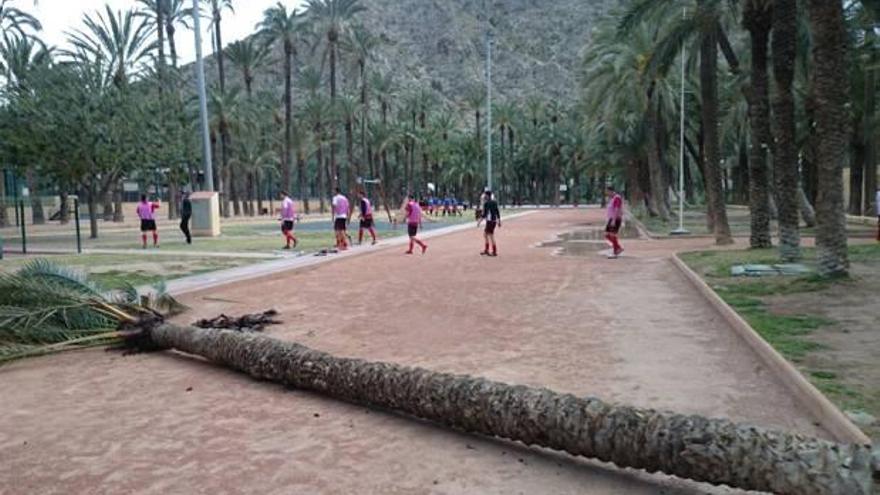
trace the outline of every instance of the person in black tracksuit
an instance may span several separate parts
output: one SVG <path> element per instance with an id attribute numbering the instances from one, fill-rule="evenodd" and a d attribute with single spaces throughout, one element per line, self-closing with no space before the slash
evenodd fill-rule
<path id="1" fill-rule="evenodd" d="M 189 225 L 192 214 L 192 205 L 188 192 L 184 192 L 181 204 L 181 216 L 180 229 L 183 233 L 185 235 L 187 244 L 191 244 L 192 240 Z"/>
<path id="2" fill-rule="evenodd" d="M 494 236 L 495 229 L 501 227 L 501 217 L 497 202 L 492 196 L 492 192 L 487 190 L 484 194 L 485 200 L 483 207 L 482 217 L 478 223 L 485 221 L 484 237 L 485 245 L 484 250 L 480 255 L 489 256 L 497 256 L 497 247 Z M 491 243 L 491 253 L 489 249 Z"/>

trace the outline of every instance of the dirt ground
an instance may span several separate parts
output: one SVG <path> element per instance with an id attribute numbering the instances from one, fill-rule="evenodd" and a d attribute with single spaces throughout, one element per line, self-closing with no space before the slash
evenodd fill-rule
<path id="1" fill-rule="evenodd" d="M 427 255 L 405 256 L 396 248 L 183 297 L 193 309 L 182 320 L 276 308 L 285 322 L 269 334 L 338 354 L 468 374 L 651 407 L 716 416 L 816 435 L 826 435 L 672 265 L 668 257 L 674 249 L 710 247 L 713 240 L 625 241 L 625 257 L 612 261 L 593 253 L 577 256 L 555 256 L 552 249 L 535 246 L 557 234 L 601 222 L 602 211 L 564 210 L 537 213 L 504 224 L 499 233 L 499 258 L 480 258 L 481 236 L 477 229 L 431 240 Z M 425 493 L 658 494 L 738 493 L 731 490 L 625 470 L 511 443 L 461 434 L 408 418 L 261 383 L 184 355 L 163 353 L 125 357 L 96 350 L 17 363 L 0 369 L 0 493 L 154 493 Z"/>

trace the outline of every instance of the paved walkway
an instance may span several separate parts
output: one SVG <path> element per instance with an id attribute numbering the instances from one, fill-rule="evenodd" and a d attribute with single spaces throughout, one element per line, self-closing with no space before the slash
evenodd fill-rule
<path id="1" fill-rule="evenodd" d="M 668 256 L 674 249 L 708 247 L 712 240 L 626 241 L 627 257 L 610 261 L 594 254 L 581 257 L 553 256 L 551 248 L 532 247 L 560 232 L 602 224 L 602 211 L 544 211 L 505 223 L 499 231 L 500 257 L 480 257 L 481 237 L 471 224 L 455 234 L 432 238 L 427 255 L 406 256 L 393 247 L 344 255 L 331 262 L 253 279 L 194 291 L 176 288 L 192 311 L 180 318 L 183 324 L 199 317 L 278 308 L 284 323 L 269 334 L 340 355 L 387 361 L 529 385 L 651 407 L 715 416 L 820 435 L 811 419 L 671 264 Z M 248 379 L 232 371 L 173 353 L 121 356 L 97 350 L 20 362 L 0 370 L 0 485 L 14 493 L 366 493 L 391 493 L 714 494 L 739 492 L 609 466 L 505 442 L 465 435 L 418 421 Z"/>

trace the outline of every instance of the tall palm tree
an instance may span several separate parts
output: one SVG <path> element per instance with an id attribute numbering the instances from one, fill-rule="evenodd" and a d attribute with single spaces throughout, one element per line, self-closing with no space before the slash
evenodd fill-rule
<path id="1" fill-rule="evenodd" d="M 253 83 L 255 75 L 258 71 L 267 65 L 270 53 L 268 45 L 256 42 L 253 38 L 248 38 L 231 43 L 227 48 L 227 55 L 230 61 L 241 73 L 245 86 L 247 97 L 253 96 Z"/>
<path id="2" fill-rule="evenodd" d="M 773 144 L 770 125 L 769 83 L 768 72 L 768 50 L 773 19 L 772 12 L 772 0 L 747 0 L 743 6 L 743 26 L 750 34 L 751 60 L 750 85 L 746 93 L 749 106 L 750 134 L 749 160 L 750 242 L 751 248 L 767 248 L 771 247 L 769 199 L 768 155 Z"/>
<path id="3" fill-rule="evenodd" d="M 816 244 L 820 275 L 827 276 L 847 275 L 849 268 L 842 168 L 846 159 L 849 140 L 848 109 L 847 47 L 848 43 L 842 4 L 834 1 L 808 0 L 807 8 L 813 45 L 811 89 L 815 96 L 815 116 L 817 129 L 818 197 L 816 208 L 817 226 Z"/>
<path id="4" fill-rule="evenodd" d="M 280 43 L 283 47 L 284 59 L 284 106 L 285 110 L 284 119 L 284 145 L 285 151 L 282 166 L 282 188 L 289 190 L 291 186 L 291 178 L 292 158 L 291 154 L 293 89 L 292 84 L 293 58 L 296 54 L 296 37 L 299 33 L 302 25 L 300 17 L 295 9 L 288 11 L 285 5 L 280 2 L 264 11 L 263 18 L 257 26 L 258 30 L 258 36 L 268 44 Z"/>
<path id="5" fill-rule="evenodd" d="M 157 50 L 157 55 L 155 59 L 156 65 L 156 69 L 160 90 L 164 90 L 166 82 L 165 77 L 165 28 L 165 18 L 167 14 L 168 8 L 167 4 L 168 0 L 137 0 L 142 7 L 136 14 L 146 19 L 150 23 L 157 34 L 157 41 L 155 46 Z"/>
<path id="6" fill-rule="evenodd" d="M 224 47 L 222 40 L 222 16 L 223 10 L 228 10 L 234 12 L 232 0 L 202 0 L 209 4 L 210 12 L 210 26 L 213 30 L 212 39 L 218 66 L 219 88 L 221 92 L 225 91 Z"/>
<path id="7" fill-rule="evenodd" d="M 354 55 L 358 68 L 358 73 L 360 85 L 360 104 L 361 108 L 360 127 L 361 161 L 361 166 L 365 168 L 370 162 L 370 153 L 367 146 L 367 130 L 369 126 L 369 114 L 367 64 L 373 59 L 375 49 L 379 44 L 378 38 L 374 36 L 363 26 L 355 26 L 350 35 L 345 40 L 343 48 Z"/>
<path id="8" fill-rule="evenodd" d="M 316 33 L 323 33 L 326 43 L 326 54 L 329 60 L 330 75 L 329 79 L 330 99 L 330 104 L 335 106 L 337 94 L 337 62 L 339 55 L 340 39 L 348 36 L 352 28 L 355 16 L 367 9 L 360 4 L 360 0 L 307 0 L 307 16 L 314 25 Z M 331 126 L 330 131 L 330 170 L 337 171 L 336 155 L 336 126 Z"/>
<path id="9" fill-rule="evenodd" d="M 774 0 L 772 18 L 772 58 L 775 87 L 773 103 L 774 136 L 775 140 L 773 158 L 780 244 L 780 256 L 785 261 L 797 261 L 800 257 L 799 212 L 798 194 L 799 184 L 798 161 L 795 131 L 795 104 L 793 87 L 798 39 L 797 24 L 798 9 L 796 0 Z"/>
<path id="10" fill-rule="evenodd" d="M 26 29 L 36 31 L 42 31 L 42 24 L 32 15 L 22 10 L 11 5 L 13 0 L 0 0 L 0 31 L 5 39 L 10 35 L 16 35 L 22 38 L 30 36 Z"/>
<path id="11" fill-rule="evenodd" d="M 165 29 L 168 41 L 170 55 L 172 62 L 172 68 L 178 69 L 178 58 L 176 46 L 175 35 L 178 24 L 190 30 L 193 12 L 192 8 L 187 7 L 187 0 L 165 0 L 167 9 L 164 17 L 165 25 Z"/>
<path id="12" fill-rule="evenodd" d="M 210 128 L 215 141 L 219 137 L 221 144 L 220 154 L 221 158 L 221 166 L 217 175 L 218 189 L 221 193 L 221 212 L 224 217 L 229 217 L 231 213 L 230 208 L 230 201 L 237 199 L 234 181 L 234 175 L 230 167 L 229 160 L 231 156 L 231 151 L 228 147 L 232 130 L 236 125 L 239 112 L 239 92 L 237 87 L 225 92 L 213 87 L 208 96 L 208 103 L 211 117 Z"/>

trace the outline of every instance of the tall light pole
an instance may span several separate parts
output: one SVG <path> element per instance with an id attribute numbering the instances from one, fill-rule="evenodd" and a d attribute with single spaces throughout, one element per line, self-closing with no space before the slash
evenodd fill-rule
<path id="1" fill-rule="evenodd" d="M 681 77 L 680 100 L 680 143 L 679 156 L 680 160 L 679 167 L 679 189 L 678 193 L 679 199 L 679 224 L 677 229 L 670 233 L 674 235 L 685 235 L 691 233 L 684 228 L 683 220 L 684 208 L 684 178 L 685 156 L 685 90 L 686 68 L 686 45 L 682 42 L 681 59 Z M 683 18 L 686 18 L 686 7 L 683 11 Z"/>
<path id="2" fill-rule="evenodd" d="M 204 186 L 204 191 L 214 191 L 214 186 L 208 118 L 206 96 L 201 34 L 199 0 L 193 0 L 193 26 L 195 34 L 196 66 L 196 71 L 199 101 L 199 108 L 202 134 L 203 146 Z"/>
<path id="3" fill-rule="evenodd" d="M 492 50 L 494 43 L 494 38 L 490 29 L 487 33 L 487 65 L 486 69 L 487 79 L 487 108 L 486 112 L 487 116 L 486 120 L 487 124 L 487 188 L 492 191 Z"/>

